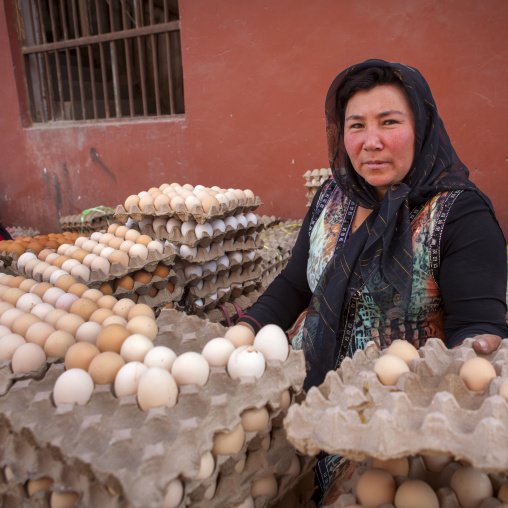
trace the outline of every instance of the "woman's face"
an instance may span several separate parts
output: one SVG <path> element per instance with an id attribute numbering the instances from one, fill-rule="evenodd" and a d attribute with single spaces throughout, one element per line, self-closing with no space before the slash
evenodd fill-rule
<path id="1" fill-rule="evenodd" d="M 410 170 L 414 158 L 415 136 L 414 115 L 405 94 L 395 85 L 380 85 L 368 91 L 358 91 L 349 100 L 345 111 L 344 134 L 345 147 L 354 168 L 370 185 L 374 187 L 380 201 L 391 185 L 402 181 Z"/>

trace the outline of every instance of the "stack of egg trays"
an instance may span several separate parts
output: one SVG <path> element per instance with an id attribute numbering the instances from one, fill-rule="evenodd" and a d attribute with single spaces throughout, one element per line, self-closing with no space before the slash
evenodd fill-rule
<path id="1" fill-rule="evenodd" d="M 331 169 L 329 168 L 323 168 L 319 169 L 309 170 L 302 175 L 305 179 L 306 195 L 308 202 L 306 206 L 310 206 L 313 198 L 319 188 L 326 180 L 332 176 Z"/>
<path id="2" fill-rule="evenodd" d="M 189 212 L 183 203 L 178 205 L 174 211 L 168 204 L 163 204 L 158 212 L 153 205 L 147 205 L 142 212 L 137 205 L 131 205 L 128 211 L 120 203 L 115 210 L 115 218 L 125 224 L 130 218 L 139 223 L 145 218 L 149 216 L 156 217 L 176 217 L 184 222 L 194 220 L 200 224 L 233 215 L 250 212 L 258 208 L 262 203 L 259 197 L 247 198 L 245 204 L 234 207 L 221 204 L 219 208 L 213 207 L 206 214 L 201 206 L 195 205 Z"/>
<path id="3" fill-rule="evenodd" d="M 338 370 L 329 372 L 321 386 L 310 389 L 304 402 L 290 409 L 285 424 L 289 439 L 300 451 L 312 455 L 322 450 L 358 461 L 373 457 L 383 460 L 408 456 L 421 453 L 454 457 L 456 461 L 465 460 L 477 469 L 486 473 L 508 472 L 508 402 L 498 395 L 500 385 L 508 376 L 508 339 L 504 340 L 496 352 L 484 356 L 495 368 L 497 375 L 483 392 L 471 392 L 459 377 L 460 366 L 468 359 L 477 356 L 473 348 L 473 339 L 466 339 L 460 347 L 448 350 L 441 339 L 428 339 L 426 345 L 419 349 L 420 358 L 410 361 L 410 372 L 402 374 L 395 386 L 382 386 L 373 370 L 374 362 L 383 354 L 374 342 L 368 343 L 366 349 L 355 352 L 352 359 L 346 357 Z"/>
<path id="4" fill-rule="evenodd" d="M 295 243 L 301 228 L 302 221 L 281 221 L 268 227 L 261 235 L 264 243 L 264 247 L 261 251 L 262 260 L 261 264 L 262 274 L 262 282 L 264 287 L 268 286 L 288 263 Z"/>
<path id="5" fill-rule="evenodd" d="M 216 307 L 205 311 L 199 310 L 196 313 L 197 316 L 205 318 L 210 321 L 220 323 L 225 326 L 229 326 L 236 323 L 237 318 L 240 317 L 239 314 L 238 309 L 240 309 L 242 316 L 244 311 L 248 310 L 257 300 L 262 293 L 263 288 L 262 283 L 257 283 L 253 289 Z M 228 316 L 230 321 L 228 324 Z"/>
<path id="6" fill-rule="evenodd" d="M 214 508 L 234 506 L 249 496 L 254 480 L 272 473 L 278 480 L 278 495 L 270 503 L 278 501 L 307 474 L 315 462 L 313 458 L 297 455 L 302 469 L 296 477 L 286 474 L 297 450 L 288 442 L 281 422 L 286 412 L 280 408 L 282 392 L 288 389 L 295 395 L 301 393 L 305 372 L 303 352 L 291 350 L 287 362 L 269 361 L 263 377 L 232 380 L 224 368 L 213 367 L 208 382 L 204 387 L 192 386 L 181 387 L 176 406 L 157 408 L 143 412 L 138 406 L 134 395 L 115 399 L 110 385 L 97 385 L 89 402 L 85 406 L 62 405 L 57 408 L 52 404 L 52 392 L 55 382 L 65 367 L 60 363 L 53 363 L 41 378 L 26 376 L 14 383 L 0 401 L 0 467 L 9 479 L 0 488 L 0 497 L 17 500 L 17 506 L 37 506 L 26 502 L 26 493 L 23 487 L 27 480 L 49 477 L 54 481 L 52 490 L 60 492 L 72 491 L 79 494 L 78 506 L 160 508 L 168 485 L 176 477 L 184 483 L 184 497 L 179 507 L 188 506 Z M 159 334 L 154 344 L 170 346 L 178 355 L 188 351 L 200 352 L 208 341 L 225 333 L 225 327 L 173 310 L 164 310 L 158 319 Z M 267 407 L 270 412 L 270 426 L 266 431 L 246 434 L 243 449 L 233 456 L 217 455 L 213 475 L 202 481 L 188 480 L 198 474 L 201 454 L 212 449 L 214 433 L 231 431 L 239 423 L 242 411 L 255 407 Z M 254 501 L 256 508 L 268 506 L 267 497 L 261 496 Z M 43 499 L 42 492 L 30 499 L 30 503 Z M 263 446 L 268 436 L 270 447 Z M 245 468 L 235 467 L 245 461 Z"/>
<path id="7" fill-rule="evenodd" d="M 88 234 L 105 229 L 113 222 L 113 213 L 106 213 L 99 211 L 89 211 L 82 219 L 82 214 L 71 215 L 59 218 L 59 221 L 62 231 L 67 231 Z"/>

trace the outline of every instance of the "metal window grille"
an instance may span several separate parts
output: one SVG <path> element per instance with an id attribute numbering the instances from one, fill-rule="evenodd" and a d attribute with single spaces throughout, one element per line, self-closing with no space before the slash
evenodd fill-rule
<path id="1" fill-rule="evenodd" d="M 18 0 L 22 16 L 21 39 L 32 122 L 114 120 L 184 114 L 183 85 L 178 0 Z"/>

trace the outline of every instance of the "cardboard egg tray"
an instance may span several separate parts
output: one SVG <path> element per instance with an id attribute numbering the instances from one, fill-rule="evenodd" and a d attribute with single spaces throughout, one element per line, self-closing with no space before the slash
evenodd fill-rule
<path id="1" fill-rule="evenodd" d="M 263 204 L 258 196 L 254 199 L 248 198 L 246 204 L 234 207 L 227 207 L 222 204 L 218 210 L 216 207 L 211 207 L 208 213 L 204 212 L 201 206 L 195 205 L 190 212 L 183 204 L 177 205 L 175 210 L 172 210 L 168 204 L 162 204 L 158 212 L 153 205 L 146 206 L 143 211 L 136 205 L 131 205 L 128 211 L 121 204 L 116 207 L 114 217 L 121 222 L 126 223 L 130 217 L 137 222 L 141 222 L 146 216 L 161 217 L 176 217 L 183 221 L 195 220 L 197 223 L 201 224 L 232 215 L 253 211 Z"/>
<path id="2" fill-rule="evenodd" d="M 451 462 L 439 473 L 428 471 L 421 456 L 417 455 L 408 457 L 409 467 L 409 473 L 407 477 L 395 477 L 395 482 L 397 487 L 407 479 L 405 478 L 425 481 L 436 492 L 439 502 L 440 508 L 462 508 L 454 491 L 449 487 L 451 477 L 456 470 L 463 466 L 457 462 Z M 356 487 L 360 478 L 363 473 L 372 468 L 372 459 L 369 459 L 355 464 L 354 470 L 350 478 L 341 483 L 341 495 L 333 503 L 325 506 L 336 508 L 344 508 L 356 504 Z M 489 476 L 495 494 L 501 486 L 507 479 L 505 474 L 491 474 Z M 500 501 L 493 497 L 487 497 L 478 505 L 478 508 L 500 508 L 504 505 Z M 393 504 L 386 504 L 382 508 L 394 508 Z"/>
<path id="3" fill-rule="evenodd" d="M 211 309 L 204 311 L 201 309 L 196 310 L 196 316 L 207 319 L 212 322 L 220 323 L 225 326 L 229 326 L 236 323 L 237 318 L 239 317 L 238 310 L 243 313 L 255 303 L 261 294 L 261 289 L 262 289 L 258 283 L 253 290 L 239 296 L 221 304 Z"/>
<path id="4" fill-rule="evenodd" d="M 383 460 L 422 453 L 451 456 L 458 460 L 465 460 L 478 469 L 487 473 L 508 472 L 508 402 L 498 395 L 499 387 L 508 374 L 508 339 L 504 340 L 496 352 L 485 356 L 493 365 L 497 374 L 484 392 L 471 392 L 458 375 L 461 365 L 469 358 L 477 356 L 472 346 L 474 339 L 466 339 L 461 347 L 449 351 L 440 339 L 429 339 L 424 347 L 419 349 L 420 358 L 411 362 L 410 372 L 402 375 L 395 386 L 382 386 L 373 370 L 374 362 L 383 354 L 373 342 L 368 343 L 365 351 L 357 351 L 352 359 L 346 358 L 337 371 L 329 371 L 322 385 L 310 389 L 303 404 L 290 410 L 285 422 L 288 437 L 297 449 L 312 455 L 322 451 L 360 461 L 368 457 L 376 457 Z"/>
<path id="5" fill-rule="evenodd" d="M 158 240 L 166 240 L 177 245 L 187 245 L 191 247 L 201 246 L 206 248 L 213 242 L 218 243 L 224 240 L 246 236 L 258 233 L 263 230 L 265 224 L 255 224 L 249 220 L 247 227 L 240 224 L 236 229 L 229 225 L 226 226 L 226 230 L 222 232 L 216 228 L 211 236 L 204 232 L 204 236 L 198 239 L 194 230 L 189 231 L 183 236 L 179 227 L 173 227 L 169 233 L 166 228 L 161 225 L 155 232 L 151 224 L 145 225 L 141 230 L 136 222 L 130 227 L 145 235 Z"/>
<path id="6" fill-rule="evenodd" d="M 115 398 L 109 385 L 96 386 L 90 401 L 84 406 L 65 405 L 54 407 L 51 396 L 55 381 L 63 371 L 63 364 L 52 364 L 42 379 L 28 379 L 15 382 L 3 397 L 0 406 L 0 468 L 11 470 L 10 481 L 3 483 L 0 494 L 19 500 L 23 495 L 21 487 L 27 480 L 45 476 L 54 479 L 53 490 L 79 492 L 78 506 L 160 508 L 169 482 L 178 476 L 184 483 L 184 498 L 179 506 L 228 507 L 240 503 L 249 495 L 253 480 L 269 473 L 276 474 L 279 488 L 278 499 L 313 465 L 313 459 L 300 457 L 301 475 L 290 478 L 286 473 L 295 451 L 286 439 L 280 424 L 285 412 L 280 407 L 281 393 L 288 388 L 294 393 L 300 393 L 305 375 L 303 352 L 292 350 L 286 362 L 269 362 L 263 377 L 232 380 L 224 368 L 213 368 L 206 386 L 181 386 L 177 404 L 172 408 L 156 408 L 144 412 L 140 410 L 134 396 Z M 225 333 L 223 326 L 175 311 L 163 310 L 158 320 L 159 334 L 155 341 L 156 345 L 168 345 L 178 354 L 188 351 L 201 351 L 206 342 Z M 264 406 L 269 409 L 271 420 L 268 428 L 260 433 L 247 432 L 242 450 L 233 456 L 217 455 L 213 475 L 202 481 L 187 480 L 198 475 L 200 455 L 212 449 L 214 433 L 231 431 L 240 421 L 240 415 L 245 409 Z M 255 504 L 257 508 L 268 505 L 266 498 L 258 497 Z M 245 468 L 237 467 L 244 459 Z"/>
<path id="7" fill-rule="evenodd" d="M 39 235 L 40 235 L 40 231 L 36 229 L 31 227 L 15 226 L 9 226 L 11 227 L 6 227 L 7 230 L 14 239 L 21 236 L 26 237 L 33 237 Z"/>
<path id="8" fill-rule="evenodd" d="M 319 169 L 309 170 L 302 176 L 306 179 L 305 184 L 304 184 L 307 190 L 306 195 L 308 202 L 306 206 L 310 206 L 313 198 L 319 188 L 326 180 L 332 176 L 331 169 L 329 168 L 323 168 Z"/>
<path id="9" fill-rule="evenodd" d="M 62 231 L 67 231 L 87 234 L 106 229 L 113 221 L 113 212 L 107 213 L 99 211 L 92 211 L 84 215 L 80 214 L 61 217 L 59 221 Z"/>

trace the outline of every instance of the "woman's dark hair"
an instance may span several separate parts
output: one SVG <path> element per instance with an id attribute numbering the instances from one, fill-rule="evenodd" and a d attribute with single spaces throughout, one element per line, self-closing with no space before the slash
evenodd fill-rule
<path id="1" fill-rule="evenodd" d="M 340 122 L 340 127 L 343 132 L 345 119 L 345 111 L 349 100 L 357 91 L 368 91 L 380 85 L 393 85 L 398 87 L 407 99 L 410 106 L 412 107 L 409 95 L 396 71 L 386 67 L 372 67 L 353 73 L 345 77 L 337 91 L 337 117 Z"/>

